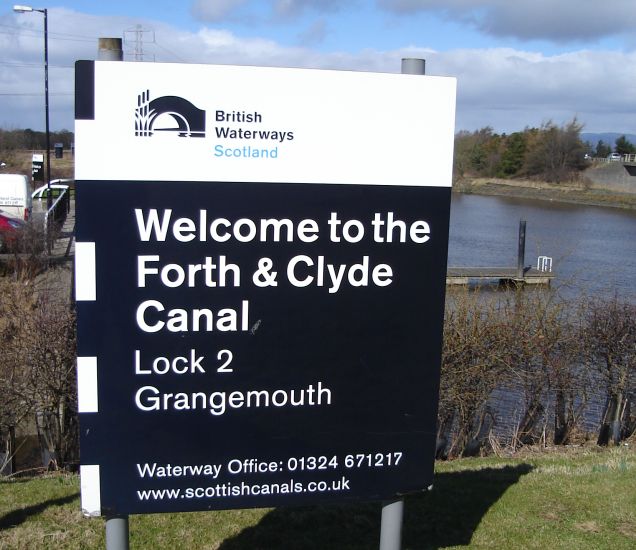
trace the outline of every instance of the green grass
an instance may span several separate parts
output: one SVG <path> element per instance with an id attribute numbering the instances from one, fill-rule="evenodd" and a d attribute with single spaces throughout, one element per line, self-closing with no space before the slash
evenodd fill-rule
<path id="1" fill-rule="evenodd" d="M 606 451 L 594 448 L 546 453 L 527 453 L 513 458 L 462 459 L 437 465 L 433 492 L 406 497 L 403 545 L 405 549 L 445 548 L 548 549 L 636 549 L 636 451 L 623 447 Z M 133 549 L 157 549 L 168 548 L 240 550 L 275 549 L 348 550 L 377 548 L 379 539 L 380 503 L 368 503 L 360 505 L 246 510 L 136 516 L 130 517 L 130 542 Z M 51 475 L 44 477 L 0 482 L 0 548 L 85 549 L 104 548 L 104 523 L 102 519 L 84 519 L 79 510 L 79 479 L 70 475 Z"/>

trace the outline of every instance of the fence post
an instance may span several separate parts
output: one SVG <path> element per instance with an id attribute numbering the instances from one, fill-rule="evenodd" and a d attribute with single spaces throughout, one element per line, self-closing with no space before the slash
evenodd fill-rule
<path id="1" fill-rule="evenodd" d="M 47 255 L 50 256 L 52 251 L 51 236 L 51 210 L 47 210 L 47 212 L 45 215 L 44 226 Z"/>

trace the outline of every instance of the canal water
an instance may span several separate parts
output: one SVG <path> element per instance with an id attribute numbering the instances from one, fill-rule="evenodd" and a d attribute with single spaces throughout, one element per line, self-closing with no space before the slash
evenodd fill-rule
<path id="1" fill-rule="evenodd" d="M 568 204 L 547 201 L 452 193 L 448 267 L 475 267 L 479 266 L 516 267 L 519 221 L 527 221 L 525 265 L 536 267 L 537 257 L 542 255 L 551 257 L 556 278 L 552 285 L 558 286 L 566 297 L 572 297 L 582 292 L 610 296 L 617 292 L 619 297 L 636 303 L 636 212 L 622 209 Z"/>
<path id="2" fill-rule="evenodd" d="M 553 284 L 566 299 L 573 299 L 582 293 L 610 297 L 617 293 L 620 298 L 636 304 L 636 211 L 505 197 L 453 194 L 451 207 L 448 266 L 453 267 L 475 267 L 480 266 L 517 267 L 519 220 L 527 221 L 525 265 L 536 265 L 537 257 L 543 255 L 553 257 L 553 271 L 557 274 Z M 503 441 L 507 441 L 515 429 L 525 409 L 522 388 L 500 387 L 492 394 L 488 406 L 493 419 L 492 433 Z M 604 411 L 606 394 L 600 378 L 595 384 L 583 413 L 580 427 L 584 432 L 595 433 L 598 429 Z M 550 396 L 546 396 L 545 404 L 547 417 L 541 421 L 551 424 L 554 406 Z"/>

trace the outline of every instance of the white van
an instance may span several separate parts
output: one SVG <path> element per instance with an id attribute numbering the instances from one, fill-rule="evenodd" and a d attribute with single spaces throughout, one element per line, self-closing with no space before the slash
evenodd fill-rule
<path id="1" fill-rule="evenodd" d="M 32 200 L 30 186 L 27 176 L 16 174 L 0 174 L 0 213 L 6 216 L 23 220 L 28 220 L 32 212 Z"/>

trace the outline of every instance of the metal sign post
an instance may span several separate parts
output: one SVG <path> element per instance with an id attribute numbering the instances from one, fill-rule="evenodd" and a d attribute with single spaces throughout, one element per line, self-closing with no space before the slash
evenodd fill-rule
<path id="1" fill-rule="evenodd" d="M 404 502 L 403 498 L 383 502 L 381 521 L 380 550 L 400 550 L 402 533 Z M 425 75 L 425 59 L 403 58 L 401 68 L 402 74 Z"/>
<path id="2" fill-rule="evenodd" d="M 381 519 L 380 550 L 401 550 L 401 543 L 403 522 L 404 502 L 404 498 L 399 498 L 392 501 L 386 501 L 383 503 Z"/>
<path id="3" fill-rule="evenodd" d="M 107 517 L 105 523 L 106 545 L 106 550 L 129 550 L 129 529 L 128 516 L 119 516 L 117 517 Z"/>
<path id="4" fill-rule="evenodd" d="M 129 550 L 129 521 L 127 515 L 110 517 L 109 515 L 105 519 L 106 550 Z M 98 59 L 102 61 L 123 61 L 122 38 L 99 38 L 98 43 Z"/>

